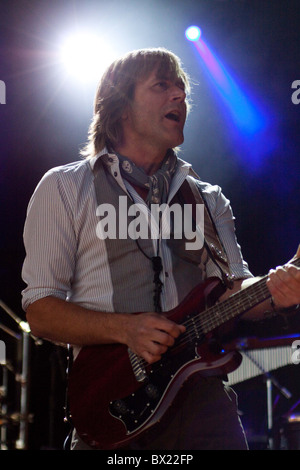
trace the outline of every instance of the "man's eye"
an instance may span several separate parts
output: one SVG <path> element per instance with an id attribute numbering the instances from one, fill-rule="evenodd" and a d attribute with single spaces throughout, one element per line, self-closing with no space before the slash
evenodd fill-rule
<path id="1" fill-rule="evenodd" d="M 167 89 L 168 85 L 167 82 L 163 81 L 161 81 L 157 83 L 156 86 L 163 89 Z"/>

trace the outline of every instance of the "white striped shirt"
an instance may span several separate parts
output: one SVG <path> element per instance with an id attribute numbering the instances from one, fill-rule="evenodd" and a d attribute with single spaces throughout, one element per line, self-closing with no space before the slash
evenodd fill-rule
<path id="1" fill-rule="evenodd" d="M 101 158 L 103 152 L 93 159 L 80 161 L 51 169 L 44 176 L 38 185 L 29 203 L 24 232 L 24 240 L 26 255 L 21 276 L 27 285 L 22 294 L 23 298 L 22 303 L 25 311 L 32 302 L 47 296 L 53 296 L 74 302 L 84 307 L 100 311 L 114 311 L 113 300 L 114 287 L 112 282 L 106 249 L 105 240 L 100 240 L 95 233 L 99 219 L 96 214 L 97 204 L 95 193 L 92 168 L 97 158 Z M 238 279 L 251 277 L 247 263 L 243 260 L 240 248 L 236 241 L 234 221 L 229 201 L 223 195 L 220 187 L 201 182 L 202 189 L 228 257 L 232 274 Z M 163 310 L 169 310 L 178 304 L 178 293 L 172 273 L 172 264 L 170 250 L 165 241 L 162 239 L 161 252 L 164 267 L 162 301 Z M 122 188 L 129 191 L 135 203 L 146 204 L 129 183 L 123 181 L 120 175 L 118 158 L 114 155 L 110 155 L 109 169 Z M 170 201 L 190 171 L 190 164 L 181 161 L 172 180 L 169 197 Z M 212 261 L 208 260 L 206 267 L 206 277 L 220 276 L 220 272 Z"/>

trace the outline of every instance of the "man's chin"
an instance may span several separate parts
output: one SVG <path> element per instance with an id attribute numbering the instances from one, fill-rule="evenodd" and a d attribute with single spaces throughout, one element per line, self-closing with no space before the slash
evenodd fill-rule
<path id="1" fill-rule="evenodd" d="M 172 144 L 169 146 L 172 148 L 178 147 L 179 145 L 183 144 L 184 140 L 184 136 L 183 133 L 178 133 L 176 137 L 175 136 L 173 140 L 172 138 Z"/>
<path id="2" fill-rule="evenodd" d="M 174 147 L 172 148 L 177 147 L 184 143 L 184 136 L 182 135 L 180 139 L 177 140 L 176 145 L 172 146 Z"/>

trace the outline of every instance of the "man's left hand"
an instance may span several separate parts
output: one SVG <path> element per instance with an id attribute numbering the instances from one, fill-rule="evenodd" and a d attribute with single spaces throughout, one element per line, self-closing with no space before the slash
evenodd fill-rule
<path id="1" fill-rule="evenodd" d="M 300 304 L 300 269 L 293 265 L 288 263 L 286 265 L 277 267 L 276 269 L 271 269 L 268 274 L 267 285 L 270 292 L 272 296 L 276 309 L 291 307 L 295 305 Z"/>

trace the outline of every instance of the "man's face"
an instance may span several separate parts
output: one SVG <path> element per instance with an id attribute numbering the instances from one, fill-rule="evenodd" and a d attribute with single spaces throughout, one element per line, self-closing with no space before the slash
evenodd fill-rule
<path id="1" fill-rule="evenodd" d="M 167 77 L 159 77 L 155 71 L 145 79 L 138 81 L 135 88 L 133 103 L 126 114 L 126 118 L 123 123 L 124 139 L 133 142 L 138 146 L 150 146 L 164 152 L 169 148 L 173 148 L 181 144 L 184 140 L 183 131 L 187 112 L 185 86 L 180 78 L 174 82 Z"/>

